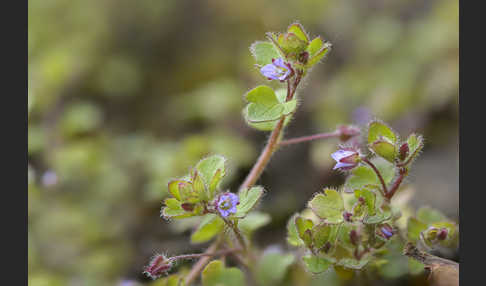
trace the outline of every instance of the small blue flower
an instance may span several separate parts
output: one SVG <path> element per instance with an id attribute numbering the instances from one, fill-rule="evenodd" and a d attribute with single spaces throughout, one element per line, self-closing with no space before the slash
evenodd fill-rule
<path id="1" fill-rule="evenodd" d="M 222 194 L 219 198 L 217 202 L 217 208 L 220 213 L 222 217 L 227 217 L 232 213 L 236 213 L 237 209 L 237 205 L 239 204 L 239 197 L 235 194 L 231 193 L 227 192 L 229 193 Z"/>
<path id="2" fill-rule="evenodd" d="M 393 228 L 389 225 L 388 224 L 384 224 L 380 229 L 381 231 L 380 235 L 385 238 L 388 239 L 390 239 L 394 234 Z"/>
<path id="3" fill-rule="evenodd" d="M 291 77 L 293 73 L 293 71 L 290 65 L 290 64 L 283 62 L 285 61 L 281 58 L 277 58 L 279 59 L 272 59 L 272 63 L 264 66 L 260 69 L 260 72 L 266 77 L 270 80 L 277 80 L 284 81 Z"/>
<path id="4" fill-rule="evenodd" d="M 359 154 L 356 150 L 346 149 L 341 149 L 331 154 L 331 157 L 338 163 L 334 166 L 333 170 L 339 168 L 343 170 L 348 170 L 353 168 L 358 165 L 359 159 Z"/>

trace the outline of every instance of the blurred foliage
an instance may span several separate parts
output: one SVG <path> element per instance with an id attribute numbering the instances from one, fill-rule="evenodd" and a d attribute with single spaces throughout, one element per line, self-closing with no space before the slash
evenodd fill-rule
<path id="1" fill-rule="evenodd" d="M 264 40 L 264 31 L 278 31 L 298 18 L 312 35 L 324 35 L 333 45 L 325 64 L 318 66 L 304 83 L 305 90 L 301 92 L 302 105 L 288 133 L 328 131 L 340 123 L 360 123 L 368 116 L 378 116 L 401 131 L 421 129 L 431 148 L 457 139 L 458 67 L 458 1 L 431 1 L 329 1 L 315 0 L 293 1 L 197 1 L 61 0 L 29 0 L 28 47 L 29 71 L 28 115 L 29 201 L 29 285 L 136 285 L 148 282 L 141 275 L 143 265 L 154 252 L 169 249 L 174 253 L 187 251 L 186 239 L 174 242 L 178 232 L 159 218 L 160 203 L 167 195 L 167 181 L 185 173 L 205 155 L 218 153 L 228 158 L 230 172 L 223 183 L 224 187 L 237 186 L 253 163 L 262 144 L 263 137 L 245 125 L 241 112 L 245 104 L 243 96 L 249 88 L 262 81 L 247 47 L 256 40 Z M 300 193 L 298 202 L 282 191 L 274 202 L 263 204 L 273 218 L 263 241 L 284 243 L 285 224 L 289 215 L 303 207 L 306 195 Z M 312 143 L 311 151 L 300 164 L 312 164 L 314 174 L 329 172 L 334 141 Z M 312 278 L 295 264 L 288 273 L 295 285 L 337 284 L 338 279 L 334 270 Z M 277 194 L 279 178 L 267 179 L 264 185 Z M 392 268 L 386 277 L 398 277 L 406 273 Z M 298 165 L 290 164 L 281 168 L 298 169 Z M 313 186 L 310 179 L 302 188 Z"/>

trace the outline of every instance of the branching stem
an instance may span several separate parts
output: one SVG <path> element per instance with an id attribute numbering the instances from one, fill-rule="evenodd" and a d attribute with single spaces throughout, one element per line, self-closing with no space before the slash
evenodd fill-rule
<path id="1" fill-rule="evenodd" d="M 383 189 L 382 191 L 383 191 L 382 193 L 384 197 L 387 197 L 388 191 L 387 187 L 381 173 L 373 163 L 366 158 L 364 156 L 361 160 L 370 166 L 376 174 L 379 179 Z"/>

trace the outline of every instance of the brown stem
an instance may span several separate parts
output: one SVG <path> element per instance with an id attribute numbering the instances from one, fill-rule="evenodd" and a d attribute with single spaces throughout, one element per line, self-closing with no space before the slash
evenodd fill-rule
<path id="1" fill-rule="evenodd" d="M 278 141 L 282 132 L 285 119 L 285 116 L 283 116 L 277 123 L 271 134 L 269 139 L 266 145 L 252 169 L 239 189 L 242 190 L 249 188 L 255 184 L 268 163 L 271 157 L 278 147 Z M 189 285 L 195 280 L 206 264 L 210 261 L 211 257 L 209 256 L 204 256 L 193 266 L 190 272 L 186 277 L 185 284 Z M 296 78 L 292 86 L 290 80 L 287 81 L 287 89 L 288 93 L 285 101 L 287 101 L 292 99 L 304 73 L 298 70 L 297 73 Z M 219 244 L 218 242 L 215 242 L 207 249 L 206 253 L 210 253 L 216 250 Z"/>
<path id="2" fill-rule="evenodd" d="M 382 193 L 384 197 L 387 197 L 388 191 L 386 185 L 382 176 L 380 172 L 373 163 L 366 158 L 362 158 L 362 161 L 369 165 L 373 170 L 376 174 L 379 179 L 383 189 L 383 191 Z"/>
<path id="3" fill-rule="evenodd" d="M 195 264 L 192 267 L 185 279 L 185 285 L 189 285 L 197 278 L 199 274 L 210 260 L 211 260 L 211 256 L 204 256 Z M 205 253 L 212 253 L 216 251 L 219 246 L 221 242 L 221 240 L 219 239 L 211 245 L 206 251 Z"/>
<path id="4" fill-rule="evenodd" d="M 284 140 L 279 143 L 279 146 L 282 146 L 294 144 L 320 139 L 325 139 L 329 138 L 338 137 L 342 134 L 338 131 L 334 131 L 334 132 L 323 133 L 307 136 L 300 137 Z"/>
<path id="5" fill-rule="evenodd" d="M 400 172 L 399 175 L 395 181 L 386 195 L 387 198 L 390 199 L 394 196 L 395 192 L 396 192 L 403 181 L 407 173 L 406 169 L 402 168 L 401 168 L 399 172 Z"/>
<path id="6" fill-rule="evenodd" d="M 175 256 L 168 259 L 169 261 L 173 261 L 183 259 L 191 259 L 203 257 L 207 256 L 211 257 L 218 256 L 222 256 L 231 253 L 242 251 L 242 249 L 234 248 L 232 249 L 226 249 L 218 251 L 212 252 L 213 253 L 208 252 L 197 254 L 188 254 Z"/>

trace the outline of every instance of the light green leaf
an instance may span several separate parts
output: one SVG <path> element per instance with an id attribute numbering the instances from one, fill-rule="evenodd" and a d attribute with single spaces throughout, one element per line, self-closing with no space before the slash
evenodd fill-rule
<path id="1" fill-rule="evenodd" d="M 273 44 L 269 42 L 263 42 L 259 41 L 254 43 L 250 46 L 250 50 L 255 59 L 256 63 L 259 65 L 266 65 L 271 63 L 272 59 L 276 59 L 281 57 L 277 50 L 275 48 Z"/>
<path id="2" fill-rule="evenodd" d="M 271 221 L 271 217 L 267 214 L 262 212 L 254 211 L 249 213 L 248 213 L 245 218 L 239 220 L 238 222 L 238 226 L 240 230 L 244 233 L 248 235 L 250 235 L 256 230 L 266 225 Z"/>
<path id="3" fill-rule="evenodd" d="M 297 246 L 302 246 L 304 245 L 304 241 L 300 238 L 295 221 L 295 220 L 298 216 L 298 214 L 294 214 L 289 220 L 287 224 L 287 241 L 290 245 Z"/>
<path id="4" fill-rule="evenodd" d="M 295 223 L 297 231 L 297 232 L 299 236 L 305 244 L 306 246 L 310 247 L 312 244 L 312 234 L 311 230 L 312 230 L 314 224 L 313 224 L 312 220 L 301 217 L 302 216 L 297 216 L 295 219 Z"/>
<path id="5" fill-rule="evenodd" d="M 181 183 L 186 184 L 190 184 L 190 182 L 181 180 L 171 180 L 170 182 L 169 180 L 168 187 L 169 192 L 175 198 L 180 201 L 181 199 L 180 193 L 179 190 L 179 184 Z"/>
<path id="6" fill-rule="evenodd" d="M 326 259 L 311 255 L 307 255 L 302 257 L 304 264 L 309 271 L 316 274 L 321 273 L 327 270 L 332 264 L 332 262 Z"/>
<path id="7" fill-rule="evenodd" d="M 316 64 L 330 51 L 331 45 L 328 43 L 324 43 L 319 51 L 309 58 L 309 59 L 306 66 L 309 68 Z"/>
<path id="8" fill-rule="evenodd" d="M 378 121 L 373 121 L 369 124 L 368 133 L 368 144 L 372 144 L 374 142 L 378 140 L 382 137 L 388 139 L 392 144 L 396 144 L 397 138 L 397 137 L 393 130 L 389 127 L 383 123 Z"/>
<path id="9" fill-rule="evenodd" d="M 288 33 L 292 33 L 296 35 L 299 39 L 307 43 L 309 42 L 309 40 L 308 36 L 303 27 L 300 23 L 294 23 L 290 25 L 287 30 Z"/>
<path id="10" fill-rule="evenodd" d="M 182 218 L 189 217 L 193 216 L 193 213 L 187 212 L 181 207 L 181 202 L 174 198 L 169 198 L 164 201 L 164 202 L 166 206 L 162 208 L 161 215 L 162 216 L 166 219 L 177 218 Z"/>
<path id="11" fill-rule="evenodd" d="M 241 191 L 238 193 L 239 199 L 239 204 L 237 207 L 237 211 L 234 216 L 236 217 L 240 217 L 241 218 L 246 216 L 248 212 L 250 212 L 256 205 L 260 199 L 264 192 L 264 188 L 260 186 L 256 186 L 249 189 L 245 189 Z"/>
<path id="12" fill-rule="evenodd" d="M 409 153 L 407 157 L 404 161 L 408 161 L 410 159 L 414 159 L 418 156 L 424 145 L 422 136 L 414 133 L 411 133 L 407 139 L 407 143 L 409 148 Z"/>
<path id="13" fill-rule="evenodd" d="M 372 216 L 368 216 L 364 218 L 363 223 L 368 224 L 375 224 L 383 222 L 391 218 L 392 214 L 391 210 L 392 209 L 383 207 L 382 209 L 378 208 L 376 208 L 376 214 Z"/>
<path id="14" fill-rule="evenodd" d="M 309 203 L 308 205 L 317 216 L 325 220 L 329 223 L 339 223 L 343 221 L 342 213 L 344 210 L 344 203 L 340 193 L 335 190 L 331 189 L 324 189 L 324 193 L 317 194 Z"/>
<path id="15" fill-rule="evenodd" d="M 269 87 L 264 85 L 260 85 L 247 92 L 245 96 L 248 102 L 261 104 L 262 105 L 269 107 L 271 107 L 281 102 L 278 99 L 276 94 L 273 89 Z"/>
<path id="16" fill-rule="evenodd" d="M 219 169 L 221 173 L 217 176 L 223 178 L 225 174 L 225 166 L 226 160 L 223 156 L 219 155 L 214 155 L 203 159 L 196 164 L 196 169 L 201 177 L 202 180 L 207 188 L 209 188 L 210 184 L 216 184 L 213 180 L 216 175 Z"/>
<path id="17" fill-rule="evenodd" d="M 224 228 L 224 222 L 221 218 L 214 214 L 206 214 L 200 224 L 196 230 L 191 236 L 191 243 L 203 243 L 208 241 L 221 232 Z"/>
<path id="18" fill-rule="evenodd" d="M 289 267 L 294 261 L 295 257 L 291 254 L 286 254 L 275 252 L 268 252 L 263 254 L 263 255 L 258 262 L 256 269 L 256 277 L 258 282 L 262 285 L 280 285 Z"/>
<path id="19" fill-rule="evenodd" d="M 380 139 L 375 141 L 369 145 L 370 148 L 374 153 L 390 162 L 394 162 L 395 159 L 397 155 L 397 149 L 395 145 L 390 142 L 386 139 Z"/>
<path id="20" fill-rule="evenodd" d="M 213 260 L 206 266 L 202 273 L 202 286 L 246 286 L 245 281 L 243 273 L 239 269 L 234 267 L 226 268 L 221 260 Z"/>
<path id="21" fill-rule="evenodd" d="M 279 103 L 272 106 L 271 107 L 263 105 L 264 104 L 249 103 L 247 106 L 245 119 L 249 122 L 254 123 L 273 121 L 281 118 L 284 112 L 284 106 Z"/>
<path id="22" fill-rule="evenodd" d="M 362 197 L 365 201 L 366 207 L 367 205 L 368 215 L 372 216 L 375 215 L 376 211 L 375 210 L 375 206 L 376 194 L 373 192 L 367 189 L 360 189 L 354 191 L 355 197 L 358 198 Z"/>
<path id="23" fill-rule="evenodd" d="M 363 268 L 369 262 L 371 257 L 369 256 L 364 256 L 359 260 L 351 258 L 346 258 L 339 260 L 339 262 L 337 264 L 342 266 L 346 268 L 359 270 Z"/>
<path id="24" fill-rule="evenodd" d="M 316 37 L 310 42 L 307 48 L 310 57 L 314 56 L 317 52 L 321 50 L 324 44 L 323 40 L 319 37 Z"/>
<path id="25" fill-rule="evenodd" d="M 339 225 L 322 223 L 324 224 L 320 224 L 313 227 L 312 232 L 313 244 L 316 249 L 321 249 L 327 242 L 331 243 L 331 247 L 333 243 L 334 244 L 338 230 L 339 230 Z"/>

